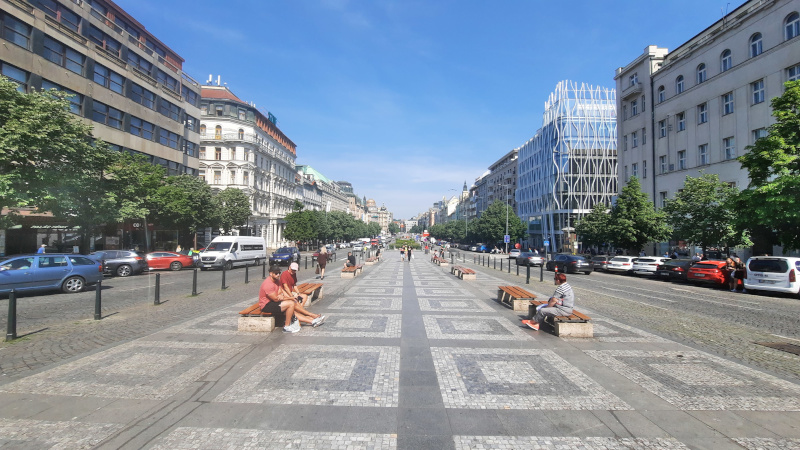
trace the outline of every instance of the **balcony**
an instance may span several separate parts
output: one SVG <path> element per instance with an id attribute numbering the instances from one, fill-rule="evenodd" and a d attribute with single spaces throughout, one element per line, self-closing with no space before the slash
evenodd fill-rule
<path id="1" fill-rule="evenodd" d="M 643 89 L 642 84 L 637 81 L 637 82 L 623 90 L 621 98 L 624 100 L 634 96 L 642 93 Z"/>

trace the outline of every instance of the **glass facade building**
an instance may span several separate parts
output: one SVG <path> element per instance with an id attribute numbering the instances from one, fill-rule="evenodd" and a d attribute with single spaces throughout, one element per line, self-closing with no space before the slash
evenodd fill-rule
<path id="1" fill-rule="evenodd" d="M 544 241 L 549 241 L 548 251 L 573 251 L 578 245 L 574 231 L 575 223 L 598 203 L 610 205 L 617 192 L 616 90 L 562 80 L 545 104 L 542 126 L 531 139 L 518 149 L 518 184 L 516 192 L 517 214 L 528 223 L 528 247 L 544 248 Z"/>

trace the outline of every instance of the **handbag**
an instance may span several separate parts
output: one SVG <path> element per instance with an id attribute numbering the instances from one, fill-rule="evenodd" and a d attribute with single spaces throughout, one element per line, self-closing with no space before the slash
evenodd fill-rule
<path id="1" fill-rule="evenodd" d="M 321 266 L 317 265 L 315 270 L 315 274 L 320 274 L 320 267 Z"/>

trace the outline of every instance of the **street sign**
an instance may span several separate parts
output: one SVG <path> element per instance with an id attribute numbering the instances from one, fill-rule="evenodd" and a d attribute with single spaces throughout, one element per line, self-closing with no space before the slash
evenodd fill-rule
<path id="1" fill-rule="evenodd" d="M 509 243 L 510 241 L 510 235 L 504 235 L 504 243 Z"/>
<path id="2" fill-rule="evenodd" d="M 543 244 L 545 247 L 549 247 L 550 242 L 548 241 L 550 240 L 545 240 L 544 239 Z"/>

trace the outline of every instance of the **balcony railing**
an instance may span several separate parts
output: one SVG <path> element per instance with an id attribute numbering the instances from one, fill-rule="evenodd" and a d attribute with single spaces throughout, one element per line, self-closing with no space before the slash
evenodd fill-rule
<path id="1" fill-rule="evenodd" d="M 293 160 L 283 152 L 277 151 L 273 148 L 270 148 L 267 141 L 259 136 L 251 134 L 228 133 L 218 134 L 210 134 L 201 134 L 201 140 L 212 140 L 230 142 L 232 141 L 250 143 L 258 145 L 264 152 L 291 165 L 295 164 Z"/>

